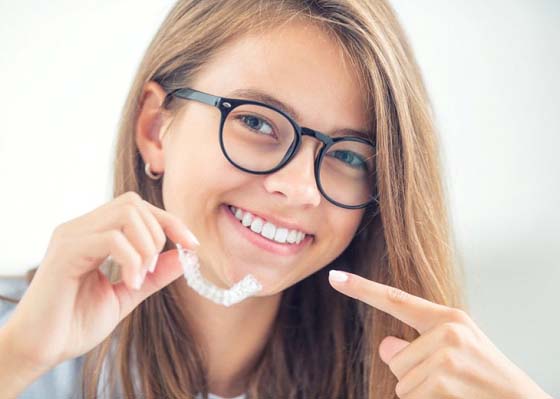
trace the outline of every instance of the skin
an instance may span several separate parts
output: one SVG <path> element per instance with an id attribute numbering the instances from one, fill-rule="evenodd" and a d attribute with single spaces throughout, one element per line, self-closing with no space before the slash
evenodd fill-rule
<path id="1" fill-rule="evenodd" d="M 224 157 L 219 146 L 218 133 L 220 114 L 217 108 L 189 100 L 174 123 L 159 109 L 166 94 L 156 82 L 148 82 L 144 87 L 141 110 L 137 122 L 136 142 L 145 162 L 149 162 L 154 173 L 163 173 L 163 199 L 166 210 L 180 218 L 202 243 L 197 250 L 203 275 L 219 287 L 228 288 L 249 273 L 253 274 L 264 287 L 259 294 L 229 308 L 217 305 L 199 296 L 187 286 L 185 280 L 176 282 L 183 287 L 185 316 L 193 323 L 194 333 L 207 353 L 210 391 L 223 396 L 235 396 L 245 391 L 245 377 L 263 348 L 278 308 L 282 291 L 320 269 L 334 259 L 347 247 L 355 233 L 363 215 L 363 210 L 349 210 L 335 206 L 321 196 L 314 179 L 313 162 L 321 143 L 306 136 L 296 157 L 284 168 L 270 175 L 253 175 L 237 169 Z M 190 87 L 224 97 L 237 88 L 258 88 L 271 93 L 294 108 L 302 118 L 297 123 L 329 134 L 337 128 L 367 129 L 367 120 L 359 81 L 341 64 L 339 50 L 326 34 L 314 26 L 297 21 L 263 34 L 240 37 L 218 53 L 197 76 Z M 255 210 L 292 221 L 303 226 L 314 235 L 313 241 L 297 254 L 288 256 L 276 255 L 259 248 L 237 233 L 219 210 L 224 203 Z"/>
<path id="2" fill-rule="evenodd" d="M 389 367 L 398 380 L 395 391 L 400 399 L 443 398 L 510 398 L 514 399 L 535 398 L 553 399 L 504 355 L 496 347 L 464 311 L 434 303 L 401 290 L 366 279 L 351 273 L 339 272 L 348 277 L 345 282 L 337 282 L 331 274 L 329 281 L 334 288 L 346 295 L 364 302 L 391 315 L 415 329 L 420 335 L 416 340 L 409 342 L 393 336 L 385 337 L 378 348 L 380 357 Z"/>

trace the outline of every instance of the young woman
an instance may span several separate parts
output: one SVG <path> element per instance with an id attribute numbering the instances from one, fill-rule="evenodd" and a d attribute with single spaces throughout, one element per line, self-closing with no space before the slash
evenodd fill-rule
<path id="1" fill-rule="evenodd" d="M 195 396 L 254 398 L 539 398 L 550 397 L 508 359 L 482 333 L 465 311 L 449 229 L 440 174 L 437 140 L 428 96 L 409 44 L 389 4 L 381 0 L 181 1 L 174 6 L 149 46 L 134 81 L 123 112 L 116 151 L 113 201 L 55 228 L 45 256 L 16 305 L 4 305 L 0 333 L 0 397 L 70 397 L 70 393 L 85 397 L 188 398 Z M 263 287 L 257 294 L 232 306 L 222 306 L 200 295 L 185 282 L 176 244 L 196 252 L 204 278 L 223 290 L 250 273 Z"/>

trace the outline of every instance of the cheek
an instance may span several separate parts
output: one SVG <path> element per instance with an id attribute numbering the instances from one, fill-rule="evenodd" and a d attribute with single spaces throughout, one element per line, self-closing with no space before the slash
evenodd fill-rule
<path id="1" fill-rule="evenodd" d="M 323 221 L 321 229 L 319 233 L 321 238 L 317 243 L 313 256 L 315 262 L 314 266 L 307 270 L 307 274 L 317 271 L 331 262 L 341 254 L 351 242 L 354 236 L 362 218 L 363 212 L 357 211 L 348 211 L 328 208 L 321 219 Z"/>
<path id="2" fill-rule="evenodd" d="M 331 238 L 337 247 L 341 247 L 345 248 L 351 241 L 355 234 L 363 215 L 362 211 L 338 209 L 334 209 L 329 216 L 330 225 L 329 226 L 331 233 Z"/>
<path id="3" fill-rule="evenodd" d="M 183 124 L 179 130 L 174 132 L 176 136 L 166 149 L 166 171 L 171 184 L 180 191 L 191 194 L 201 194 L 210 187 L 218 187 L 228 182 L 223 177 L 225 173 L 231 170 L 229 163 L 222 153 L 219 143 L 217 124 L 210 123 L 194 120 L 187 129 Z"/>
<path id="4" fill-rule="evenodd" d="M 214 132 L 211 127 L 193 122 L 188 130 L 183 124 L 176 128 L 171 134 L 171 138 L 164 147 L 165 159 L 165 174 L 163 180 L 163 197 L 165 209 L 181 218 L 188 225 L 194 222 L 194 215 L 204 210 L 200 207 L 207 202 L 204 198 L 208 198 L 214 176 L 224 167 L 217 138 L 212 137 Z"/>
<path id="5" fill-rule="evenodd" d="M 177 215 L 186 223 L 194 229 L 201 230 L 210 216 L 215 212 L 217 207 L 228 197 L 228 193 L 245 184 L 251 177 L 230 164 L 223 154 L 219 144 L 218 134 L 212 127 L 193 124 L 192 130 L 180 132 L 183 136 L 169 144 L 166 154 L 166 175 L 164 179 L 163 193 L 166 209 Z"/>

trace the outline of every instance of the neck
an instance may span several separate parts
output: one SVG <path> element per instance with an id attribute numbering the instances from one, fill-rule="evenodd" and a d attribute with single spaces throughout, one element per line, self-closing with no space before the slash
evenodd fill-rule
<path id="1" fill-rule="evenodd" d="M 246 391 L 248 376 L 254 368 L 258 359 L 268 339 L 280 303 L 281 293 L 264 297 L 251 297 L 230 307 L 225 307 L 200 296 L 184 283 L 183 288 L 185 316 L 192 327 L 194 336 L 203 352 L 206 363 L 209 391 L 217 395 L 230 398 L 240 395 Z"/>

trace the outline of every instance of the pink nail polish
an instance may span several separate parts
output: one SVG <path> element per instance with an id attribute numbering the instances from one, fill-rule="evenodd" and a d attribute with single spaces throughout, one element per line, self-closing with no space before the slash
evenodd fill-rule
<path id="1" fill-rule="evenodd" d="M 143 279 L 141 275 L 139 274 L 138 274 L 134 277 L 133 288 L 137 290 L 139 290 L 140 289 L 143 282 Z"/>
<path id="2" fill-rule="evenodd" d="M 187 235 L 190 242 L 196 246 L 199 246 L 200 244 L 200 243 L 194 234 L 188 228 L 187 231 Z"/>

